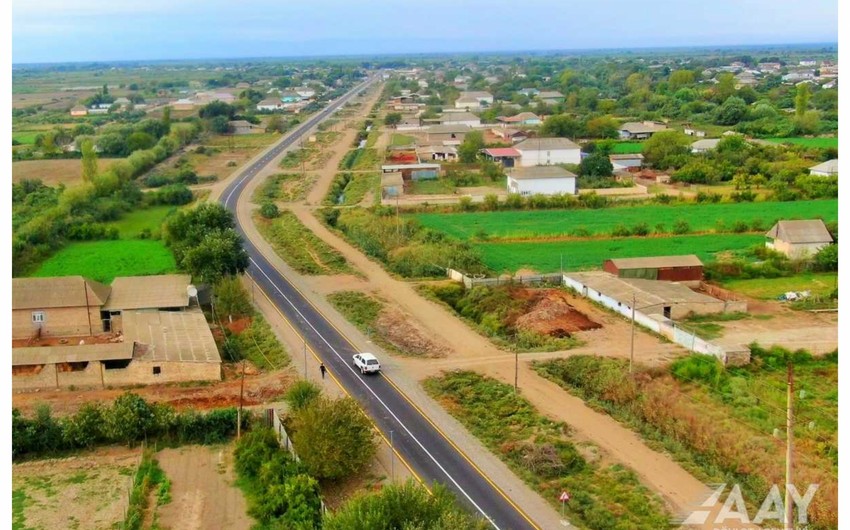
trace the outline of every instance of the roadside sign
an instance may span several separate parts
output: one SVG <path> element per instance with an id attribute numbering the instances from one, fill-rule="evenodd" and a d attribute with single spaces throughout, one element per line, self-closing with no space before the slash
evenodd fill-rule
<path id="1" fill-rule="evenodd" d="M 570 498 L 569 494 L 565 491 L 564 491 L 560 494 L 559 499 L 560 503 L 564 503 L 570 500 Z"/>

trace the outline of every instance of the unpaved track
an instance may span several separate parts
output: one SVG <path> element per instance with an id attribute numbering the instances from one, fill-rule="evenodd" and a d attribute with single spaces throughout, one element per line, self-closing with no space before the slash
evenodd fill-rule
<path id="1" fill-rule="evenodd" d="M 174 449 L 164 449 L 157 454 L 158 463 L 170 481 L 172 501 L 158 509 L 160 527 L 172 530 L 200 530 L 216 528 L 238 530 L 249 530 L 255 521 L 247 515 L 247 503 L 241 491 L 232 483 L 235 479 L 232 467 L 233 445 L 215 446 L 186 446 Z"/>

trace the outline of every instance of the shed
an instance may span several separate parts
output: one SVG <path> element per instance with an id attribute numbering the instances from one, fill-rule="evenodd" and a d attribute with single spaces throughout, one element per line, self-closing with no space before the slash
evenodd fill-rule
<path id="1" fill-rule="evenodd" d="M 817 176 L 834 176 L 838 174 L 838 159 L 832 159 L 825 162 L 816 165 L 809 168 L 810 174 Z"/>
<path id="2" fill-rule="evenodd" d="M 638 152 L 634 154 L 613 154 L 609 155 L 609 159 L 613 166 L 615 164 L 626 168 L 633 168 L 631 167 L 641 168 L 643 164 L 644 156 Z"/>
<path id="3" fill-rule="evenodd" d="M 703 264 L 696 255 L 683 255 L 681 256 L 665 256 L 612 259 L 605 260 L 602 267 L 605 271 L 621 278 L 634 278 L 682 282 L 694 282 L 699 283 L 703 278 Z"/>
<path id="4" fill-rule="evenodd" d="M 834 241 L 824 222 L 818 218 L 814 220 L 784 220 L 778 222 L 765 234 L 767 238 L 766 246 L 791 258 L 798 259 L 809 257 L 814 255 L 821 249 Z"/>

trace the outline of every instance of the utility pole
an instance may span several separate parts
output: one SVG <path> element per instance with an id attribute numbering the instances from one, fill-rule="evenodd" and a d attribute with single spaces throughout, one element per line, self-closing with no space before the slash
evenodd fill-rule
<path id="1" fill-rule="evenodd" d="M 396 209 L 397 231 L 397 239 L 401 240 L 400 239 L 400 225 L 399 204 L 399 196 L 400 195 L 396 194 Z"/>
<path id="2" fill-rule="evenodd" d="M 244 388 L 245 366 L 245 360 L 243 357 L 242 364 L 240 390 L 240 396 L 239 407 L 237 415 L 237 439 L 241 439 L 241 424 L 243 404 Z"/>
<path id="3" fill-rule="evenodd" d="M 787 431 L 786 436 L 786 473 L 785 481 L 786 485 L 785 498 L 785 507 L 784 526 L 786 530 L 794 530 L 794 524 L 792 519 L 793 515 L 793 502 L 790 489 L 792 483 L 793 453 L 793 391 L 794 380 L 793 363 L 789 360 L 787 364 L 787 423 L 786 427 Z"/>
<path id="4" fill-rule="evenodd" d="M 635 329 L 635 317 L 636 295 L 633 291 L 631 311 L 631 332 L 630 347 L 629 370 L 630 375 L 633 373 L 634 351 Z"/>
<path id="5" fill-rule="evenodd" d="M 515 385 L 514 383 L 515 395 L 518 391 L 518 351 L 515 351 Z"/>

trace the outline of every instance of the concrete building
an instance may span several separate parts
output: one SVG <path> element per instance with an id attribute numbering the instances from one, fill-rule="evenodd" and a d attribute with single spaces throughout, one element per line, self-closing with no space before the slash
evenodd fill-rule
<path id="1" fill-rule="evenodd" d="M 686 255 L 682 256 L 664 256 L 633 258 L 614 258 L 606 260 L 603 264 L 603 270 L 619 278 L 634 278 L 677 282 L 686 283 L 692 286 L 698 286 L 703 279 L 703 264 L 696 255 Z"/>
<path id="2" fill-rule="evenodd" d="M 489 92 L 483 91 L 470 91 L 466 92 L 462 92 L 455 103 L 455 109 L 466 109 L 468 110 L 485 108 L 493 104 L 493 96 Z"/>
<path id="3" fill-rule="evenodd" d="M 520 165 L 524 167 L 570 163 L 578 165 L 581 161 L 580 147 L 576 144 L 568 139 L 564 138 L 529 138 L 513 146 L 521 153 Z"/>
<path id="4" fill-rule="evenodd" d="M 461 144 L 466 136 L 472 129 L 469 125 L 452 124 L 454 125 L 432 125 L 426 129 L 426 143 L 434 145 L 449 145 L 456 146 Z"/>
<path id="5" fill-rule="evenodd" d="M 282 101 L 276 98 L 268 98 L 264 99 L 257 104 L 257 110 L 260 111 L 271 112 L 284 109 Z"/>
<path id="6" fill-rule="evenodd" d="M 443 161 L 456 161 L 458 158 L 457 150 L 454 146 L 434 145 L 427 145 L 415 148 L 417 156 L 420 160 Z"/>
<path id="7" fill-rule="evenodd" d="M 623 124 L 619 129 L 619 135 L 621 139 L 639 140 L 648 139 L 655 133 L 663 130 L 667 130 L 668 128 L 665 124 L 651 121 L 645 121 L 641 122 L 628 122 Z"/>
<path id="8" fill-rule="evenodd" d="M 696 141 L 691 144 L 691 152 L 695 154 L 704 153 L 708 152 L 715 149 L 719 143 L 720 139 L 702 139 Z"/>
<path id="9" fill-rule="evenodd" d="M 642 168 L 644 158 L 642 154 L 637 153 L 635 154 L 613 154 L 609 155 L 609 160 L 615 167 L 619 166 L 622 168 Z"/>
<path id="10" fill-rule="evenodd" d="M 481 125 L 481 121 L 479 117 L 469 112 L 446 112 L 436 120 L 441 125 L 465 125 L 471 127 L 477 127 Z"/>
<path id="11" fill-rule="evenodd" d="M 810 174 L 818 176 L 836 176 L 838 173 L 838 159 L 832 159 L 827 161 L 809 168 Z"/>
<path id="12" fill-rule="evenodd" d="M 833 243 L 833 239 L 822 219 L 814 220 L 786 220 L 778 222 L 765 234 L 767 238 L 766 246 L 793 259 L 801 259 L 813 256 L 822 248 Z"/>
<path id="13" fill-rule="evenodd" d="M 558 166 L 535 166 L 531 167 L 517 167 L 507 176 L 507 191 L 525 196 L 539 194 L 545 195 L 566 194 L 572 195 L 576 194 L 576 175 Z"/>
<path id="14" fill-rule="evenodd" d="M 54 278 L 19 278 L 13 280 L 13 331 L 12 368 L 14 389 L 54 388 L 72 386 L 104 386 L 221 379 L 220 358 L 214 338 L 203 314 L 198 307 L 190 308 L 189 275 L 162 275 L 156 276 L 116 278 L 110 287 L 78 276 Z"/>
<path id="15" fill-rule="evenodd" d="M 530 112 L 522 112 L 516 115 L 507 117 L 505 116 L 500 116 L 495 119 L 500 123 L 502 127 L 521 125 L 533 126 L 542 124 L 541 118 L 535 114 Z"/>
<path id="16" fill-rule="evenodd" d="M 516 148 L 487 148 L 480 151 L 486 159 L 500 164 L 506 168 L 511 168 L 516 166 L 518 161 L 522 155 Z"/>

